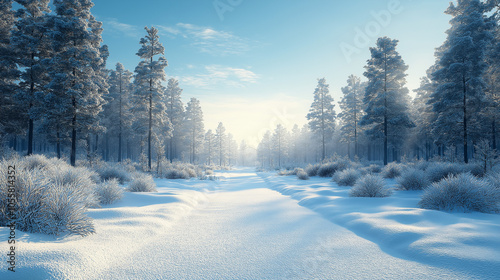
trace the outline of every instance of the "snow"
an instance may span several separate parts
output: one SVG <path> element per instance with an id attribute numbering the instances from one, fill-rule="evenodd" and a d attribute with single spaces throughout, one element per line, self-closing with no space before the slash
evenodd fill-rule
<path id="1" fill-rule="evenodd" d="M 215 172 L 220 181 L 180 180 L 157 179 L 158 193 L 126 193 L 121 201 L 102 208 L 89 210 L 89 214 L 94 220 L 97 233 L 84 238 L 75 236 L 56 239 L 43 235 L 17 232 L 18 248 L 18 264 L 16 273 L 8 272 L 4 260 L 0 268 L 0 279 L 329 279 L 491 279 L 500 274 L 500 244 L 495 237 L 500 230 L 499 215 L 446 213 L 415 208 L 420 191 L 397 192 L 390 198 L 348 198 L 348 188 L 340 187 L 324 178 L 301 181 L 294 176 L 279 177 L 269 173 L 256 173 L 249 169 L 239 170 Z M 7 240 L 7 228 L 0 228 L 0 240 Z M 1 246 L 5 252 L 6 241 Z M 388 180 L 394 186 L 394 180 Z"/>

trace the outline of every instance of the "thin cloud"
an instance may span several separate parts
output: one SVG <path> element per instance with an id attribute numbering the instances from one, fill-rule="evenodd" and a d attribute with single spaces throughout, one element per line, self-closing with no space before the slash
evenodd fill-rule
<path id="1" fill-rule="evenodd" d="M 244 53 L 250 50 L 250 46 L 248 41 L 229 32 L 216 30 L 210 27 L 207 27 L 184 23 L 178 23 L 174 26 L 158 26 L 158 29 L 165 34 L 173 38 L 181 37 L 190 40 L 192 45 L 197 48 L 200 52 L 210 54 L 216 56 L 236 55 Z"/>
<path id="2" fill-rule="evenodd" d="M 179 77 L 182 83 L 188 85 L 200 88 L 208 88 L 216 85 L 219 86 L 224 85 L 230 87 L 241 88 L 246 86 L 257 82 L 260 76 L 251 71 L 246 69 L 229 67 L 217 65 L 208 65 L 210 66 L 205 66 L 202 73 L 196 75 Z"/>
<path id="3" fill-rule="evenodd" d="M 120 22 L 117 19 L 113 18 L 108 18 L 102 21 L 103 22 L 104 30 L 114 34 L 120 34 L 128 37 L 132 37 L 135 38 L 140 37 L 140 32 L 139 28 L 133 25 L 128 24 Z"/>

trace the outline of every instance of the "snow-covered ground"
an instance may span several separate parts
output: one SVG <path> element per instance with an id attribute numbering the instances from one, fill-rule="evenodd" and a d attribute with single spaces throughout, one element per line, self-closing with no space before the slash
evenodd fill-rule
<path id="1" fill-rule="evenodd" d="M 454 214 L 416 209 L 419 192 L 396 192 L 391 198 L 348 198 L 346 188 L 339 187 L 325 179 L 314 178 L 309 181 L 299 181 L 294 177 L 279 177 L 268 173 L 256 174 L 251 168 L 219 172 L 220 181 L 176 180 L 156 180 L 159 193 L 127 193 L 121 201 L 106 208 L 90 210 L 89 215 L 94 218 L 97 233 L 88 237 L 73 237 L 58 239 L 37 234 L 18 233 L 18 264 L 16 273 L 7 271 L 6 262 L 2 261 L 0 279 L 494 279 L 500 275 L 500 245 L 498 239 L 500 220 L 498 215 L 474 214 Z M 7 229 L 0 227 L 0 240 L 7 240 Z M 6 250 L 7 242 L 2 242 L 2 251 Z"/>

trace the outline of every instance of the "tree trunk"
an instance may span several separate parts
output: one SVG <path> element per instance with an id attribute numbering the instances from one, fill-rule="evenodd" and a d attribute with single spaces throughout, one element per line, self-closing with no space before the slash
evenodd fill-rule
<path id="1" fill-rule="evenodd" d="M 77 114 L 76 109 L 77 111 L 76 100 L 74 96 L 72 99 L 73 108 L 74 110 L 72 120 L 72 142 L 71 149 L 70 162 L 71 166 L 76 166 L 76 142 L 77 138 L 76 123 Z"/>
<path id="2" fill-rule="evenodd" d="M 466 95 L 467 97 L 466 84 L 466 79 L 464 74 L 463 76 L 463 114 L 464 112 L 463 121 L 463 129 L 464 135 L 463 139 L 464 151 L 464 163 L 468 164 L 468 140 L 467 123 L 468 119 L 467 118 L 467 100 Z"/>

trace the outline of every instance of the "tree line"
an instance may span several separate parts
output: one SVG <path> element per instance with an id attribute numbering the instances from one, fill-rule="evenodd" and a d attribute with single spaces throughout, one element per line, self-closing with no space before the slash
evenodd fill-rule
<path id="1" fill-rule="evenodd" d="M 406 86 L 407 66 L 397 50 L 398 41 L 387 37 L 378 38 L 376 46 L 370 48 L 371 56 L 364 67 L 366 82 L 353 75 L 349 76 L 346 86 L 342 88 L 342 98 L 339 103 L 341 113 L 336 114 L 334 101 L 329 92 L 329 86 L 324 78 L 320 79 L 314 93 L 314 100 L 307 116 L 308 124 L 301 128 L 295 126 L 289 134 L 283 126 L 278 125 L 273 133 L 267 132 L 258 148 L 259 160 L 263 166 L 277 167 L 322 161 L 335 154 L 346 155 L 351 159 L 358 158 L 383 161 L 385 165 L 402 157 L 428 160 L 435 156 L 459 158 L 467 164 L 474 155 L 474 147 L 482 141 L 487 141 L 493 151 L 497 148 L 498 137 L 498 118 L 500 114 L 500 95 L 499 88 L 500 58 L 499 3 L 495 0 L 460 0 L 451 4 L 445 13 L 452 17 L 446 40 L 435 52 L 436 61 L 428 70 L 426 76 L 421 78 L 421 85 L 415 92 L 416 96 L 412 99 Z"/>
<path id="2" fill-rule="evenodd" d="M 220 122 L 215 132 L 211 130 L 205 131 L 202 108 L 199 100 L 193 97 L 185 106 L 181 99 L 182 90 L 177 80 L 172 78 L 167 81 L 165 70 L 168 64 L 156 27 L 145 28 L 146 34 L 140 41 L 140 47 L 136 54 L 141 59 L 133 73 L 118 62 L 113 70 L 106 69 L 106 61 L 109 55 L 108 47 L 102 41 L 102 23 L 96 20 L 90 11 L 93 5 L 92 0 L 53 0 L 55 11 L 50 11 L 49 0 L 5 0 L 0 3 L 0 73 L 0 140 L 3 146 L 7 145 L 19 151 L 25 150 L 28 156 L 36 152 L 53 153 L 61 158 L 64 151 L 69 150 L 69 161 L 74 167 L 78 156 L 85 156 L 88 161 L 101 156 L 105 161 L 142 160 L 149 170 L 163 159 L 223 165 L 234 163 L 237 158 L 238 145 Z M 19 9 L 13 9 L 14 2 L 18 5 Z"/>

